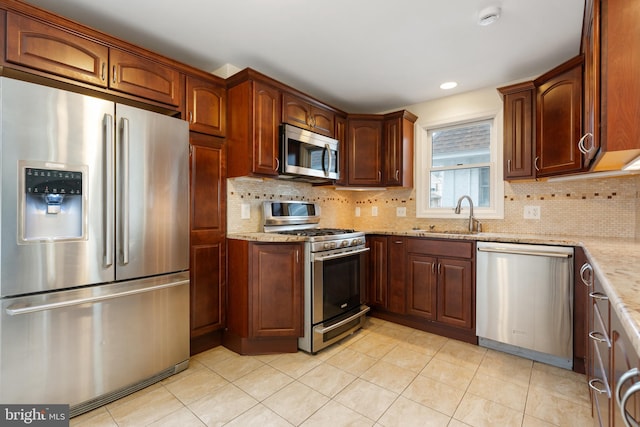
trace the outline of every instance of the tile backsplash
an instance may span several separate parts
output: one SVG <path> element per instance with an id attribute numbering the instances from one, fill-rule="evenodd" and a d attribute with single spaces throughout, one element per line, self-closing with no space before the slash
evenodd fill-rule
<path id="1" fill-rule="evenodd" d="M 603 237 L 640 237 L 638 230 L 640 223 L 640 175 L 625 177 L 589 179 L 559 182 L 505 182 L 504 220 L 483 220 L 483 231 L 490 232 L 594 236 Z M 314 186 L 304 183 L 266 179 L 237 178 L 227 180 L 228 233 L 262 231 L 262 202 L 268 200 L 302 200 L 315 202 L 320 205 L 322 218 L 320 226 L 351 228 L 367 231 L 378 230 L 407 230 L 414 227 L 425 228 L 464 230 L 467 225 L 466 216 L 456 219 L 438 219 L 416 218 L 415 189 L 391 189 L 384 191 L 340 191 L 328 186 Z M 540 206 L 541 219 L 523 219 L 525 205 Z M 248 204 L 250 219 L 241 219 L 242 204 Z M 397 207 L 406 207 L 406 217 L 396 217 Z M 377 207 L 377 216 L 373 215 L 373 207 Z M 356 216 L 356 210 L 360 210 L 360 216 Z"/>

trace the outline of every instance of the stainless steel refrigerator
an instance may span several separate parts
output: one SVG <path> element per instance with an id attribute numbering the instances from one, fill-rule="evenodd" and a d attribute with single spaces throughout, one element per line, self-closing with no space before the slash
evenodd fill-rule
<path id="1" fill-rule="evenodd" d="M 2 77 L 0 81 L 1 115 L 0 176 L 2 180 L 0 206 L 0 402 L 29 404 L 70 403 L 72 415 L 84 412 L 185 369 L 189 359 L 188 123 L 172 117 L 93 97 Z"/>

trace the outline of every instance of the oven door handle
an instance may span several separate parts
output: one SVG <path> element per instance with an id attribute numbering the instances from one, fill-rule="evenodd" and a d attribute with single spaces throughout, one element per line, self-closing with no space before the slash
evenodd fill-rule
<path id="1" fill-rule="evenodd" d="M 323 334 L 329 332 L 342 326 L 356 319 L 357 318 L 362 316 L 369 311 L 370 311 L 370 307 L 366 306 L 362 306 L 360 311 L 357 313 L 339 322 L 328 327 L 322 328 L 324 327 L 318 326 L 314 327 L 314 331 L 319 334 Z"/>
<path id="2" fill-rule="evenodd" d="M 361 249 L 360 249 L 348 252 L 344 252 L 337 254 L 331 255 L 319 256 L 315 255 L 313 259 L 314 262 L 317 261 L 321 262 L 334 259 L 355 255 L 366 252 L 370 250 L 370 248 L 363 248 Z"/>

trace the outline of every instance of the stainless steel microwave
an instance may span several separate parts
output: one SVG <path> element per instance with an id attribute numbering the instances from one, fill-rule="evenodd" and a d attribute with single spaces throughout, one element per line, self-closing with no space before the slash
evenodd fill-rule
<path id="1" fill-rule="evenodd" d="M 320 182 L 339 179 L 338 152 L 339 141 L 335 139 L 286 124 L 281 126 L 281 138 L 280 163 L 279 172 L 282 178 L 290 178 L 313 182 Z"/>

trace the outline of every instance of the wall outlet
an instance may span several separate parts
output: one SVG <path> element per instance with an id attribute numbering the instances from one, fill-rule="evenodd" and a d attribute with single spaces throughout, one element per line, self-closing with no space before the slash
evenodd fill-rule
<path id="1" fill-rule="evenodd" d="M 540 206 L 538 206 L 528 205 L 524 207 L 524 218 L 527 219 L 540 219 L 541 215 L 541 211 Z"/>
<path id="2" fill-rule="evenodd" d="M 373 206 L 371 209 L 371 215 L 375 217 L 378 216 L 378 208 L 377 206 Z"/>
<path id="3" fill-rule="evenodd" d="M 406 207 L 397 207 L 396 209 L 396 213 L 397 217 L 406 217 Z"/>
<path id="4" fill-rule="evenodd" d="M 241 206 L 241 219 L 250 219 L 250 204 L 246 203 L 242 203 Z"/>
<path id="5" fill-rule="evenodd" d="M 361 208 L 359 207 L 355 207 L 355 215 L 356 217 L 360 217 L 361 215 Z"/>

